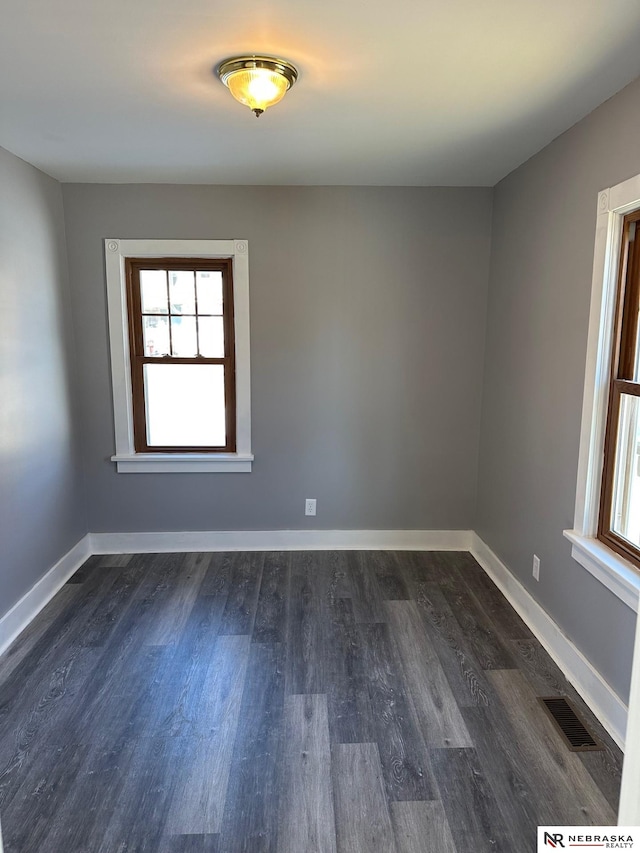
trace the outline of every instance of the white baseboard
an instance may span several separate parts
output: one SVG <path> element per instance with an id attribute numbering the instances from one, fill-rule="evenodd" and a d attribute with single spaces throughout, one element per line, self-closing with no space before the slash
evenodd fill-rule
<path id="1" fill-rule="evenodd" d="M 122 553 L 141 553 L 197 551 L 308 550 L 469 550 L 472 542 L 472 531 L 465 530 L 443 531 L 416 530 L 306 530 L 144 532 L 124 533 L 90 533 L 91 549 L 93 554 Z"/>
<path id="2" fill-rule="evenodd" d="M 473 532 L 471 551 L 474 557 L 501 591 L 597 717 L 620 748 L 624 749 L 627 714 L 627 707 L 607 682 L 546 612 L 479 536 Z"/>
<path id="3" fill-rule="evenodd" d="M 74 573 L 91 555 L 89 534 L 85 536 L 61 558 L 0 620 L 0 656 L 13 641 L 27 626 Z"/>

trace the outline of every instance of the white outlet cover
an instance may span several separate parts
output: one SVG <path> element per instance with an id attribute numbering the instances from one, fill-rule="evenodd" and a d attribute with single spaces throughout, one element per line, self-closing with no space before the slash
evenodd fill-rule
<path id="1" fill-rule="evenodd" d="M 532 573 L 534 578 L 539 582 L 540 568 L 540 559 L 537 555 L 533 555 L 533 568 Z"/>

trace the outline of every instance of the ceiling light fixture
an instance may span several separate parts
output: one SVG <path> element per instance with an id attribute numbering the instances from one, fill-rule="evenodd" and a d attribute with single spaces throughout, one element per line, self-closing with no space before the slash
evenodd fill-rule
<path id="1" fill-rule="evenodd" d="M 271 56 L 252 55 L 228 58 L 217 67 L 217 74 L 222 83 L 227 86 L 235 99 L 249 107 L 258 118 L 269 107 L 279 102 L 296 81 L 298 76 L 298 71 L 292 64 L 285 60 Z"/>

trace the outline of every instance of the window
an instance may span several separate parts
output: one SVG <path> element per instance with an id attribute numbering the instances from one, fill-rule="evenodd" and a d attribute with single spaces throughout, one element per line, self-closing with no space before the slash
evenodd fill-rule
<path id="1" fill-rule="evenodd" d="M 638 269 L 640 226 L 640 179 L 640 175 L 598 193 L 595 245 L 576 494 L 574 528 L 563 533 L 572 544 L 572 557 L 633 610 L 638 612 L 640 585 L 640 538 L 638 458 L 639 383 L 638 364 L 638 320 L 639 296 Z"/>
<path id="2" fill-rule="evenodd" d="M 598 533 L 599 538 L 616 551 L 640 567 L 640 342 L 638 333 L 640 296 L 640 210 L 624 216 L 620 256 L 612 358 L 612 371 L 609 395 Z"/>
<path id="3" fill-rule="evenodd" d="M 105 240 L 116 451 L 112 459 L 121 473 L 251 471 L 248 312 L 248 253 L 246 241 L 163 241 Z"/>
<path id="4" fill-rule="evenodd" d="M 150 260 L 129 258 L 126 262 L 134 433 L 135 450 L 139 452 L 162 451 L 168 452 L 187 451 L 235 452 L 235 353 L 233 329 L 233 295 L 230 261 L 185 260 L 181 259 Z"/>

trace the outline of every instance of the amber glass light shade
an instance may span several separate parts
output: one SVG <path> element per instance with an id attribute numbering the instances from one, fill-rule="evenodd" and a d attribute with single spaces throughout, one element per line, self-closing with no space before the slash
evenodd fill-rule
<path id="1" fill-rule="evenodd" d="M 221 80 L 229 89 L 234 98 L 251 109 L 258 117 L 269 107 L 279 102 L 297 79 L 297 69 L 287 61 L 273 57 L 252 56 L 250 57 L 237 57 L 226 60 L 218 66 L 217 73 Z"/>

